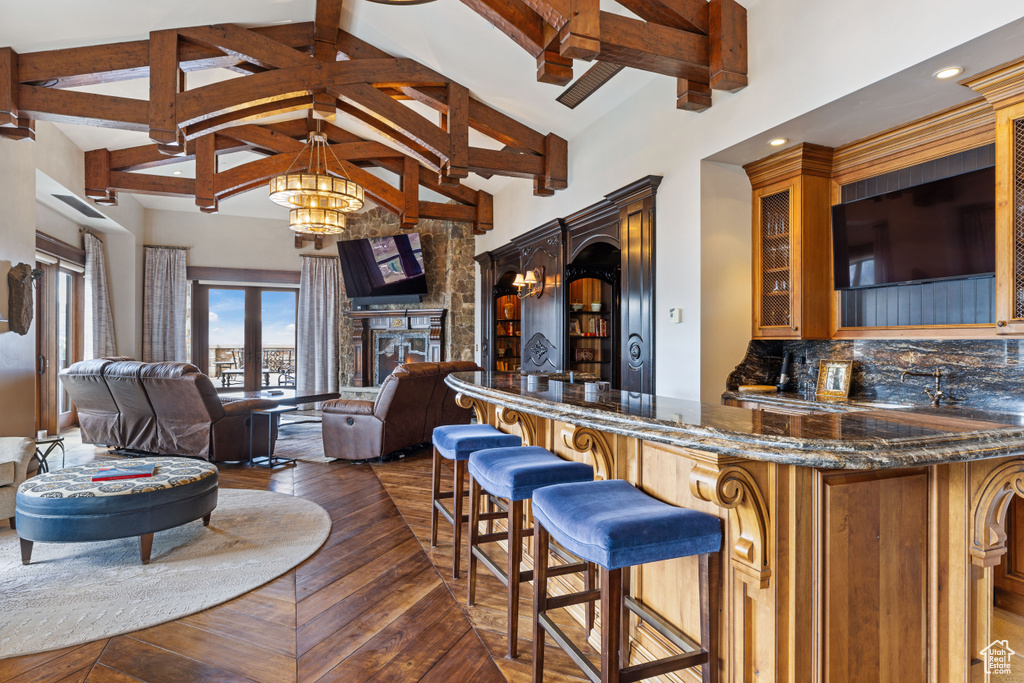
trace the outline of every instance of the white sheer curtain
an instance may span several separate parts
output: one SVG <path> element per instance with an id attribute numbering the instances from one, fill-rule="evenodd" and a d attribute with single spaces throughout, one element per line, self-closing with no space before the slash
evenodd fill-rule
<path id="1" fill-rule="evenodd" d="M 109 285 L 103 242 L 92 233 L 86 232 L 84 236 L 85 258 L 85 324 L 86 328 L 84 357 L 88 359 L 115 356 L 117 354 Z"/>
<path id="2" fill-rule="evenodd" d="M 296 387 L 298 395 L 337 392 L 339 384 L 339 335 L 340 271 L 338 258 L 309 255 L 303 255 L 298 302 L 298 341 Z"/>
<path id="3" fill-rule="evenodd" d="M 144 308 L 143 313 L 143 361 L 187 361 L 186 330 L 187 302 L 186 248 L 147 246 L 145 250 Z"/>

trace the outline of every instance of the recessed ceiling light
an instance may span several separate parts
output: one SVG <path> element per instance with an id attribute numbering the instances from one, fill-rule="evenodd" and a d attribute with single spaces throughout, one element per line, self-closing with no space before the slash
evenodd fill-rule
<path id="1" fill-rule="evenodd" d="M 950 66 L 942 69 L 933 74 L 934 78 L 943 80 L 952 78 L 962 73 L 964 68 L 957 66 Z"/>
<path id="2" fill-rule="evenodd" d="M 180 170 L 176 170 L 172 172 L 174 176 L 175 175 L 181 175 L 182 173 L 182 171 Z"/>
<path id="3" fill-rule="evenodd" d="M 787 143 L 789 139 L 783 138 L 774 138 L 767 143 L 771 146 L 781 146 Z"/>

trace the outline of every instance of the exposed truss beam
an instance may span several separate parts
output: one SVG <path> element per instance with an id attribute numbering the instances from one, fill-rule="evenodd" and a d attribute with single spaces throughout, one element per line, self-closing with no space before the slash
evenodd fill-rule
<path id="1" fill-rule="evenodd" d="M 20 55 L 9 48 L 0 48 L 0 136 L 32 139 L 34 120 L 64 121 L 147 132 L 154 144 L 113 151 L 97 150 L 86 153 L 86 194 L 101 203 L 115 204 L 118 192 L 192 197 L 202 211 L 216 212 L 221 201 L 254 188 L 290 167 L 303 169 L 308 160 L 296 159 L 314 125 L 325 131 L 346 174 L 364 187 L 369 198 L 400 216 L 405 228 L 424 218 L 468 221 L 475 231 L 490 229 L 494 220 L 491 196 L 460 185 L 469 172 L 532 179 L 538 196 L 565 187 L 567 160 L 565 140 L 537 132 L 470 96 L 467 88 L 412 60 L 397 59 L 339 29 L 341 0 L 318 0 L 315 23 L 252 29 L 226 24 L 154 31 L 148 40 Z M 102 83 L 149 76 L 149 99 L 141 100 L 67 90 L 69 86 Z M 400 148 L 365 140 L 329 123 L 315 122 L 311 114 L 328 115 L 337 109 L 371 126 Z M 233 67 L 245 76 L 188 90 L 185 71 L 216 67 Z M 195 179 L 138 173 L 137 171 L 194 160 Z M 221 171 L 219 155 L 247 149 L 267 157 Z M 468 147 L 471 127 L 507 146 L 507 152 Z M 401 103 L 406 98 L 424 102 L 441 114 L 434 122 Z M 299 110 L 312 110 L 305 118 L 258 125 L 259 118 Z M 449 205 L 421 201 L 419 191 L 421 185 L 458 203 Z M 396 174 L 398 188 L 365 170 L 364 166 L 376 166 Z M 541 17 L 520 0 L 510 15 Z M 558 34 L 545 30 L 531 38 L 554 44 Z"/>

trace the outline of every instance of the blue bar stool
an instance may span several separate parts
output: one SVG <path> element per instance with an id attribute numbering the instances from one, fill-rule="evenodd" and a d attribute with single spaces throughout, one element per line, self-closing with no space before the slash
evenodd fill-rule
<path id="1" fill-rule="evenodd" d="M 606 683 L 632 682 L 703 664 L 702 682 L 717 681 L 716 640 L 718 625 L 718 556 L 722 542 L 721 520 L 715 516 L 659 502 L 621 479 L 577 484 L 561 484 L 538 489 L 533 496 L 536 537 L 534 588 L 533 682 L 543 682 L 545 631 L 563 648 L 592 681 Z M 699 645 L 629 596 L 629 573 L 631 566 L 694 555 L 698 556 L 699 576 L 698 586 L 701 609 L 701 639 Z M 600 591 L 588 591 L 548 598 L 548 551 L 551 537 L 580 558 L 602 565 Z M 548 610 L 600 599 L 602 624 L 600 672 L 547 616 Z M 628 609 L 680 648 L 683 654 L 629 667 Z"/>
<path id="2" fill-rule="evenodd" d="M 533 535 L 533 529 L 523 529 L 524 501 L 532 497 L 534 491 L 542 487 L 557 484 L 588 482 L 593 480 L 593 467 L 587 464 L 563 459 L 540 447 L 534 446 L 517 447 L 488 449 L 474 452 L 469 458 L 470 483 L 468 601 L 469 606 L 475 605 L 476 574 L 478 559 L 507 587 L 508 612 L 507 616 L 508 658 L 515 659 L 517 654 L 520 583 L 533 580 L 533 571 L 521 571 L 523 539 Z M 478 533 L 481 516 L 479 503 L 482 492 L 508 501 L 507 533 Z M 495 541 L 508 540 L 508 561 L 506 572 L 479 545 Z M 593 573 L 582 565 L 567 565 L 556 568 L 562 574 L 584 571 L 589 579 Z"/>
<path id="3" fill-rule="evenodd" d="M 483 449 L 520 446 L 522 442 L 520 437 L 502 432 L 490 425 L 482 424 L 450 425 L 437 427 L 432 431 L 433 454 L 431 534 L 431 547 L 436 547 L 438 518 L 440 512 L 453 527 L 453 578 L 458 579 L 460 572 L 462 523 L 468 521 L 468 516 L 463 514 L 463 498 L 466 494 L 464 482 L 467 462 L 473 452 Z M 442 464 L 441 458 L 453 461 L 454 471 L 453 491 L 441 492 L 440 488 Z M 453 498 L 452 511 L 447 510 L 442 501 L 447 498 Z"/>

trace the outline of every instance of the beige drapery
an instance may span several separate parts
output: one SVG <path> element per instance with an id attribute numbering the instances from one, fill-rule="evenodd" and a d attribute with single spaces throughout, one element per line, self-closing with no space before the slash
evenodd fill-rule
<path id="1" fill-rule="evenodd" d="M 85 259 L 85 323 L 86 329 L 84 358 L 98 358 L 116 356 L 117 352 L 108 276 L 103 241 L 87 231 L 84 235 Z"/>
<path id="2" fill-rule="evenodd" d="M 298 301 L 297 362 L 296 386 L 298 395 L 334 392 L 338 391 L 339 375 L 340 268 L 337 257 L 323 257 L 303 254 Z"/>
<path id="3" fill-rule="evenodd" d="M 187 298 L 186 248 L 178 247 L 147 246 L 145 248 L 144 270 L 143 345 L 143 360 L 149 362 L 170 361 L 187 362 L 186 332 Z"/>

